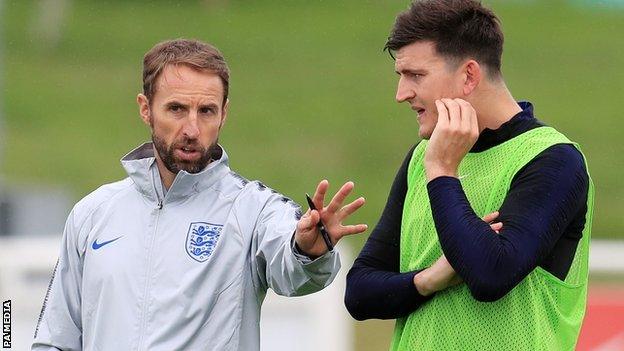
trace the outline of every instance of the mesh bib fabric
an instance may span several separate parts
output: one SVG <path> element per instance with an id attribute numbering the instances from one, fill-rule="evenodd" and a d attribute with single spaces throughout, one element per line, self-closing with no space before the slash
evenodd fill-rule
<path id="1" fill-rule="evenodd" d="M 574 348 L 585 312 L 588 271 L 588 251 L 593 211 L 593 184 L 590 178 L 585 228 L 566 279 L 562 281 L 540 267 L 531 272 L 522 282 L 500 300 L 493 302 L 479 302 L 473 298 L 465 284 L 452 287 L 437 293 L 435 297 L 408 316 L 397 320 L 391 350 L 570 350 Z M 549 127 L 538 127 L 483 152 L 467 154 L 459 166 L 459 173 L 462 186 L 473 209 L 481 217 L 500 208 L 515 174 L 542 151 L 556 144 L 573 144 L 564 135 Z M 427 141 L 423 141 L 415 148 L 408 170 L 408 190 L 404 204 L 400 248 L 400 270 L 406 272 L 430 266 L 442 255 L 428 199 L 423 162 Z"/>

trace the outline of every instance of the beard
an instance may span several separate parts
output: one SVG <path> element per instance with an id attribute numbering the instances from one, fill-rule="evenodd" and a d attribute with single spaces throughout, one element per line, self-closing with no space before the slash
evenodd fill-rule
<path id="1" fill-rule="evenodd" d="M 168 146 L 165 141 L 153 133 L 152 134 L 152 141 L 160 158 L 167 169 L 174 174 L 178 173 L 182 170 L 192 174 L 201 172 L 208 164 L 214 160 L 212 156 L 219 150 L 218 139 L 207 148 L 201 147 L 196 139 L 191 139 L 185 138 L 181 141 L 175 142 Z M 199 159 L 192 161 L 182 160 L 175 156 L 175 150 L 182 147 L 190 147 L 200 152 L 201 155 Z"/>

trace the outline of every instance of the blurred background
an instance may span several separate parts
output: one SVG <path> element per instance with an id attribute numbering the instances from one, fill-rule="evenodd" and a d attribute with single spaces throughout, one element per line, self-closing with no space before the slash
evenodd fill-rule
<path id="1" fill-rule="evenodd" d="M 409 0 L 305 0 L 272 1 L 212 0 L 164 1 L 128 0 L 0 0 L 0 298 L 13 300 L 13 346 L 29 344 L 58 250 L 64 219 L 75 202 L 100 185 L 126 177 L 118 161 L 127 152 L 150 137 L 139 118 L 135 98 L 141 90 L 142 55 L 158 41 L 177 37 L 196 38 L 212 43 L 223 52 L 231 68 L 230 113 L 220 140 L 229 154 L 232 169 L 251 179 L 258 179 L 303 204 L 303 193 L 313 191 L 318 181 L 326 177 L 334 187 L 350 179 L 356 183 L 356 194 L 366 196 L 367 204 L 352 220 L 374 226 L 384 205 L 393 177 L 410 147 L 418 141 L 416 115 L 407 107 L 393 101 L 397 80 L 391 58 L 381 50 L 397 13 L 407 8 Z M 538 0 L 532 1 L 486 1 L 501 18 L 506 38 L 503 65 L 505 79 L 516 99 L 533 101 L 537 117 L 579 143 L 587 157 L 596 190 L 589 310 L 578 349 L 624 350 L 624 186 L 624 118 L 621 111 L 624 92 L 624 1 Z M 342 304 L 343 285 L 336 284 L 334 295 L 327 295 L 340 328 L 332 330 L 343 350 L 386 350 L 389 344 L 394 321 L 355 322 L 348 317 Z M 343 243 L 343 269 L 346 273 L 370 232 Z M 280 338 L 280 327 L 266 321 L 269 338 Z M 263 316 L 290 312 L 275 307 Z M 293 345 L 281 347 L 264 345 L 264 349 L 291 349 Z"/>

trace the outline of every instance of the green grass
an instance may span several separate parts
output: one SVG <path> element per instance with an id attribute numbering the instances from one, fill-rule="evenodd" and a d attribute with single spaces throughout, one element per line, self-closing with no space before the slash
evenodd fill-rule
<path id="1" fill-rule="evenodd" d="M 351 1 L 337 3 L 321 1 L 255 2 L 232 1 L 211 7 L 199 1 L 172 6 L 165 2 L 116 2 L 75 1 L 64 24 L 62 38 L 58 46 L 48 50 L 30 28 L 36 20 L 36 7 L 32 1 L 9 2 L 5 6 L 6 58 L 5 105 L 7 129 L 3 173 L 11 182 L 45 182 L 69 187 L 78 198 L 101 184 L 124 176 L 117 159 L 149 135 L 138 117 L 134 97 L 140 90 L 141 55 L 159 40 L 176 37 L 196 37 L 216 44 L 225 54 L 232 68 L 230 117 L 221 139 L 229 152 L 233 167 L 248 177 L 261 179 L 301 202 L 301 193 L 312 190 L 317 180 L 326 177 L 335 184 L 351 179 L 357 182 L 357 192 L 366 196 L 369 204 L 354 219 L 374 224 L 385 200 L 393 175 L 410 145 L 418 141 L 414 113 L 393 101 L 396 80 L 391 60 L 380 50 L 396 13 L 407 6 L 403 1 Z M 537 115 L 583 145 L 597 189 L 594 231 L 596 237 L 622 237 L 624 224 L 617 218 L 624 210 L 621 181 L 624 164 L 619 100 L 624 73 L 624 38 L 618 34 L 624 21 L 622 11 L 588 11 L 553 2 L 524 5 L 497 2 L 493 4 L 503 20 L 506 36 L 504 74 L 516 98 L 533 100 Z"/>
<path id="2" fill-rule="evenodd" d="M 409 146 L 418 141 L 414 113 L 393 101 L 396 80 L 391 60 L 380 50 L 396 13 L 407 6 L 404 1 L 349 1 L 336 3 L 319 1 L 253 2 L 236 1 L 210 6 L 198 1 L 171 6 L 164 2 L 73 2 L 63 26 L 61 42 L 48 50 L 30 28 L 35 21 L 37 7 L 30 1 L 10 2 L 5 5 L 5 108 L 7 129 L 2 171 L 11 182 L 41 182 L 67 186 L 79 197 L 101 184 L 125 176 L 116 162 L 125 152 L 149 136 L 139 119 L 133 97 L 139 92 L 142 54 L 159 40 L 176 37 L 196 37 L 216 44 L 225 54 L 232 68 L 230 117 L 221 139 L 230 154 L 233 167 L 250 178 L 259 178 L 298 200 L 303 192 L 311 190 L 317 180 L 326 177 L 336 184 L 352 178 L 357 184 L 357 190 L 370 201 L 355 219 L 374 224 L 385 199 L 392 177 Z M 622 11 L 590 11 L 556 2 L 538 2 L 531 5 L 497 2 L 493 5 L 502 18 L 506 35 L 504 74 L 516 98 L 534 101 L 537 115 L 581 144 L 587 156 L 597 191 L 594 236 L 622 237 L 624 223 L 618 218 L 623 211 L 624 188 L 620 187 L 624 162 L 619 100 L 624 73 L 624 37 L 616 33 L 624 22 Z"/>
<path id="3" fill-rule="evenodd" d="M 142 54 L 158 41 L 178 37 L 194 37 L 211 42 L 223 51 L 231 66 L 231 112 L 221 140 L 230 156 L 232 168 L 249 178 L 258 179 L 303 203 L 303 193 L 313 191 L 316 182 L 325 177 L 335 186 L 347 180 L 356 181 L 356 193 L 366 196 L 368 203 L 352 220 L 374 225 L 384 204 L 392 179 L 407 150 L 417 141 L 417 124 L 412 111 L 393 102 L 396 80 L 392 62 L 381 49 L 397 12 L 407 7 L 407 1 L 211 1 L 180 2 L 173 6 L 164 1 L 73 1 L 63 28 L 63 36 L 57 47 L 47 48 L 29 27 L 37 20 L 35 1 L 4 2 L 5 63 L 4 99 L 6 126 L 1 172 L 11 183 L 45 183 L 69 187 L 78 199 L 101 184 L 125 177 L 118 160 L 126 152 L 148 138 L 148 132 L 139 119 L 134 99 L 140 88 Z M 623 124 L 621 113 L 624 54 L 624 11 L 591 10 L 568 6 L 563 1 L 511 2 L 495 1 L 492 5 L 502 18 L 506 37 L 503 71 L 515 98 L 534 101 L 537 116 L 582 144 L 597 189 L 594 228 L 594 237 L 624 237 L 624 222 L 619 219 L 624 210 L 624 189 L 622 185 L 624 162 Z M 366 322 L 370 329 L 382 328 L 383 333 L 358 333 L 357 350 L 387 348 L 391 322 Z M 350 241 L 359 250 L 365 236 Z"/>
<path id="4" fill-rule="evenodd" d="M 64 23 L 62 39 L 57 46 L 47 50 L 31 29 L 37 14 L 34 1 L 9 2 L 5 6 L 5 108 L 7 129 L 2 173 L 12 182 L 42 182 L 70 187 L 77 199 L 99 185 L 125 176 L 117 161 L 127 151 L 149 136 L 140 121 L 134 99 L 140 88 L 141 55 L 159 40 L 177 37 L 196 37 L 213 43 L 223 51 L 231 66 L 231 114 L 221 139 L 231 157 L 232 167 L 248 177 L 258 178 L 298 200 L 322 178 L 326 177 L 335 185 L 349 179 L 355 180 L 358 194 L 366 195 L 368 204 L 354 219 L 374 224 L 383 205 L 394 174 L 409 147 L 417 141 L 417 125 L 412 111 L 393 102 L 396 81 L 392 61 L 381 50 L 396 13 L 407 6 L 403 1 L 350 1 L 336 3 L 321 1 L 253 2 L 231 1 L 209 6 L 199 0 L 172 6 L 165 2 L 115 2 L 74 1 Z M 618 34 L 624 21 L 623 11 L 591 11 L 551 1 L 526 4 L 496 2 L 492 5 L 501 16 L 506 34 L 504 75 L 516 98 L 534 101 L 537 116 L 580 143 L 587 156 L 597 190 L 594 232 L 595 237 L 623 237 L 624 225 L 618 218 L 624 210 L 624 189 L 620 186 L 624 164 L 620 110 L 621 84 L 624 79 L 624 37 Z"/>

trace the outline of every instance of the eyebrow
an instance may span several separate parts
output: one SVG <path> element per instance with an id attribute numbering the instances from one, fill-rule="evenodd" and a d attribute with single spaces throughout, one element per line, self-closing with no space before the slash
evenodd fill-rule
<path id="1" fill-rule="evenodd" d="M 165 102 L 165 107 L 170 108 L 168 107 L 175 106 L 180 106 L 187 109 L 189 108 L 189 105 L 178 101 L 177 100 L 173 100 L 166 103 Z M 219 105 L 215 103 L 211 102 L 211 103 L 202 104 L 197 107 L 200 108 L 214 108 L 218 110 L 219 109 Z"/>
<path id="2" fill-rule="evenodd" d="M 426 74 L 427 72 L 426 70 L 422 69 L 414 69 L 404 68 L 406 69 L 396 70 L 395 69 L 395 73 L 399 75 L 404 73 L 421 74 Z"/>
<path id="3" fill-rule="evenodd" d="M 219 105 L 215 103 L 206 103 L 208 104 L 203 104 L 199 105 L 199 109 L 208 108 L 215 109 L 217 112 L 219 109 Z"/>
<path id="4" fill-rule="evenodd" d="M 188 105 L 175 100 L 174 100 L 166 103 L 165 106 L 167 107 L 176 106 L 174 105 L 180 106 L 186 108 L 188 108 Z"/>

